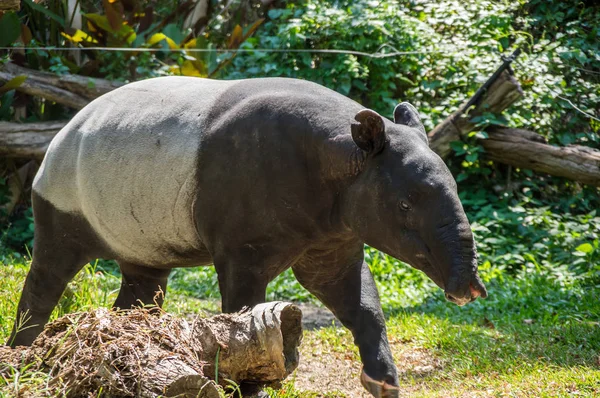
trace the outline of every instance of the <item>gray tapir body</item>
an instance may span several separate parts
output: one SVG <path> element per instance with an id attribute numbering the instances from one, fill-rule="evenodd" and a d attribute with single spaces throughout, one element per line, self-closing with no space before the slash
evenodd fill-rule
<path id="1" fill-rule="evenodd" d="M 100 97 L 77 114 L 52 142 L 33 185 L 35 236 L 33 259 L 19 305 L 17 321 L 30 317 L 27 328 L 13 331 L 10 345 L 30 344 L 39 333 L 69 280 L 89 261 L 98 257 L 117 260 L 122 270 L 122 285 L 115 306 L 125 309 L 140 302 L 152 303 L 159 288 L 164 292 L 171 268 L 214 264 L 218 274 L 223 311 L 230 312 L 265 301 L 266 284 L 290 266 L 301 284 L 318 297 L 353 333 L 364 364 L 363 383 L 375 396 L 391 396 L 398 381 L 386 336 L 385 325 L 375 284 L 363 257 L 364 242 L 424 271 L 445 291 L 448 298 L 460 305 L 486 294 L 477 274 L 476 256 L 471 230 L 456 193 L 456 183 L 440 158 L 429 149 L 422 124 L 412 105 L 400 104 L 395 111 L 395 124 L 334 91 L 306 81 L 278 78 L 223 81 L 170 76 L 133 83 Z"/>

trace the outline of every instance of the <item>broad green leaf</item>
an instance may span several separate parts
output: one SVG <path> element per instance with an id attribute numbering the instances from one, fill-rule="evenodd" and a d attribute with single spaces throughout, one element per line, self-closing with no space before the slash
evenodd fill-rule
<path id="1" fill-rule="evenodd" d="M 478 154 L 476 151 L 475 153 L 471 153 L 466 156 L 465 159 L 470 162 L 472 163 L 476 161 L 478 158 Z"/>
<path id="2" fill-rule="evenodd" d="M 161 32 L 173 40 L 174 42 L 179 44 L 182 43 L 186 36 L 178 25 L 174 23 L 170 23 L 162 28 Z"/>
<path id="3" fill-rule="evenodd" d="M 4 94 L 5 95 L 0 96 L 0 118 L 8 118 L 10 115 L 10 108 L 12 104 L 14 99 L 15 92 L 16 91 L 12 90 Z"/>
<path id="4" fill-rule="evenodd" d="M 593 252 L 594 248 L 593 247 L 590 243 L 586 243 L 579 245 L 576 249 L 576 251 L 583 253 L 589 254 L 589 253 Z"/>
<path id="5" fill-rule="evenodd" d="M 14 42 L 20 35 L 21 31 L 21 24 L 17 14 L 13 12 L 10 12 L 3 15 L 0 20 L 0 46 L 8 46 Z"/>

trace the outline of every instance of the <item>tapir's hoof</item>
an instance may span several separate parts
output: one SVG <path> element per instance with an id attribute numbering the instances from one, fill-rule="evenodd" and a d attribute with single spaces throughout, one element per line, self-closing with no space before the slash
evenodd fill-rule
<path id="1" fill-rule="evenodd" d="M 376 398 L 394 398 L 399 397 L 399 387 L 394 386 L 389 384 L 385 382 L 377 381 L 368 376 L 363 370 L 360 377 L 361 383 L 366 390 Z"/>

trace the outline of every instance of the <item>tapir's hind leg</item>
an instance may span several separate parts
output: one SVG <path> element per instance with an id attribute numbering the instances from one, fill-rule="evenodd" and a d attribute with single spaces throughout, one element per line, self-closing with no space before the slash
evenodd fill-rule
<path id="1" fill-rule="evenodd" d="M 42 198 L 34 192 L 32 198 L 35 224 L 34 237 L 33 257 L 30 270 L 27 276 L 18 306 L 12 333 L 8 341 L 9 346 L 24 345 L 30 345 L 42 330 L 52 311 L 58 302 L 67 284 L 82 268 L 89 261 L 103 255 L 102 245 L 82 216 L 59 211 L 49 202 Z"/>
<path id="2" fill-rule="evenodd" d="M 122 279 L 120 291 L 114 305 L 115 308 L 126 309 L 133 307 L 139 307 L 143 305 L 155 305 L 162 306 L 167 285 L 167 280 L 171 270 L 169 269 L 158 269 L 142 266 L 134 265 L 124 262 L 119 262 L 122 275 Z"/>

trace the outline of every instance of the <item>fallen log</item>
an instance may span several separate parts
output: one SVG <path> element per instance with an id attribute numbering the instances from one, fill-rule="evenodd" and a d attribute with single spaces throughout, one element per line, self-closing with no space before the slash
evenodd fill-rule
<path id="1" fill-rule="evenodd" d="M 476 129 L 476 124 L 470 121 L 475 117 L 487 112 L 494 114 L 499 114 L 523 96 L 523 92 L 519 83 L 514 76 L 505 70 L 500 74 L 476 102 L 476 107 L 467 114 L 465 114 L 468 103 L 462 106 L 456 111 L 433 129 L 428 135 L 431 149 L 444 159 L 451 153 L 450 142 L 460 140 L 465 135 Z"/>
<path id="2" fill-rule="evenodd" d="M 561 147 L 548 145 L 545 139 L 537 133 L 521 129 L 497 128 L 486 131 L 489 138 L 478 140 L 485 150 L 485 155 L 488 159 L 516 167 L 528 169 L 557 176 L 564 177 L 590 185 L 600 186 L 600 151 L 592 148 L 576 145 Z"/>
<path id="3" fill-rule="evenodd" d="M 77 109 L 83 108 L 89 101 L 79 95 L 52 85 L 41 83 L 34 80 L 27 79 L 17 87 L 17 91 L 19 91 L 29 95 L 41 97 L 47 100 L 65 105 Z M 0 82 L 5 83 L 18 76 L 4 71 L 0 71 Z"/>
<path id="4" fill-rule="evenodd" d="M 280 302 L 262 304 L 235 314 L 223 314 L 205 319 L 197 318 L 191 323 L 164 313 L 157 315 L 146 309 L 122 311 L 97 310 L 93 312 L 67 315 L 47 325 L 31 347 L 0 347 L 0 375 L 8 379 L 13 371 L 29 363 L 28 372 L 45 372 L 48 376 L 47 386 L 50 394 L 71 397 L 102 395 L 148 397 L 166 396 L 219 398 L 218 384 L 251 382 L 260 384 L 278 382 L 288 376 L 298 366 L 298 346 L 302 337 L 301 312 L 295 305 Z"/>
<path id="5" fill-rule="evenodd" d="M 29 95 L 42 97 L 50 101 L 56 102 L 76 109 L 80 109 L 96 98 L 123 85 L 123 83 L 71 74 L 58 75 L 46 72 L 42 72 L 19 66 L 10 62 L 1 67 L 0 74 L 0 82 L 6 82 L 18 76 L 27 76 L 27 79 L 16 89 Z"/>
<path id="6" fill-rule="evenodd" d="M 18 11 L 20 8 L 20 0 L 4 0 L 0 1 L 0 11 Z"/>
<path id="7" fill-rule="evenodd" d="M 0 156 L 19 158 L 33 158 L 42 159 L 52 139 L 67 123 L 67 121 L 37 122 L 38 123 L 20 123 L 0 122 Z"/>
<path id="8" fill-rule="evenodd" d="M 544 137 L 534 132 L 521 129 L 496 128 L 487 130 L 489 138 L 478 140 L 485 150 L 487 158 L 494 161 L 553 175 L 564 177 L 587 184 L 599 186 L 600 173 L 598 161 L 599 151 L 588 147 L 576 146 L 559 147 L 548 145 Z M 19 123 L 0 122 L 0 156 L 19 158 L 31 158 L 42 159 L 47 148 L 54 136 L 68 121 L 57 122 Z"/>

